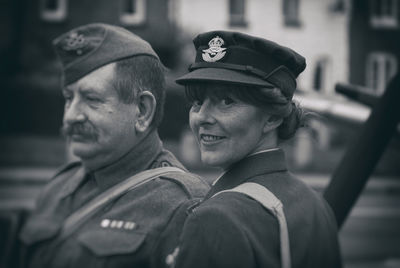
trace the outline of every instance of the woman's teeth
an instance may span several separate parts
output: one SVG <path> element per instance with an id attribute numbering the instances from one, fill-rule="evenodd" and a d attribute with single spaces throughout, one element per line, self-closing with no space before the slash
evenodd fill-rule
<path id="1" fill-rule="evenodd" d="M 207 141 L 214 141 L 222 139 L 224 137 L 211 135 L 206 135 L 202 134 L 201 137 L 202 140 Z"/>

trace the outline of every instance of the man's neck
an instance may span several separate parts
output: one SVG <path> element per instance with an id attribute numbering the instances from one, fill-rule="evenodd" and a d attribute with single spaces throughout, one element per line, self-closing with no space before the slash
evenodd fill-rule
<path id="1" fill-rule="evenodd" d="M 96 178 L 96 182 L 103 188 L 104 187 L 106 188 L 116 183 L 116 182 L 131 176 L 148 168 L 150 165 L 161 151 L 162 149 L 162 143 L 158 135 L 157 131 L 151 132 L 135 146 L 117 160 L 110 164 L 102 167 L 93 171 L 92 172 Z"/>

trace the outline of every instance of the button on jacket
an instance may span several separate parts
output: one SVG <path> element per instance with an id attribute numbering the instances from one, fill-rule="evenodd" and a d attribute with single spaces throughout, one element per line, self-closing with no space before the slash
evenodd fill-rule
<path id="1" fill-rule="evenodd" d="M 192 193 L 196 193 L 197 197 L 205 194 L 209 188 L 207 184 L 200 179 L 192 177 L 180 184 L 172 178 L 160 177 L 144 184 L 124 194 L 94 215 L 69 237 L 64 240 L 60 239 L 59 232 L 64 221 L 68 216 L 94 197 L 117 183 L 146 169 L 167 166 L 183 167 L 171 153 L 163 149 L 157 134 L 153 133 L 147 137 L 145 141 L 116 163 L 97 171 L 90 173 L 86 173 L 80 162 L 72 163 L 58 173 L 45 188 L 38 201 L 36 210 L 28 219 L 19 236 L 23 245 L 21 266 L 26 267 L 158 267 L 165 265 L 165 259 L 174 249 L 184 220 L 187 205 L 192 203 L 188 200 L 194 197 Z"/>
<path id="2" fill-rule="evenodd" d="M 245 182 L 253 182 L 264 186 L 282 202 L 288 228 L 292 264 L 293 268 L 315 267 L 334 268 L 341 267 L 340 254 L 337 237 L 337 228 L 333 213 L 327 203 L 316 193 L 301 181 L 292 176 L 287 170 L 283 150 L 278 149 L 255 154 L 243 159 L 237 163 L 217 180 L 201 204 L 193 209 L 184 226 L 176 267 L 269 267 L 281 267 L 279 225 L 276 217 L 256 201 L 241 193 L 226 192 L 213 196 L 218 192 L 233 188 Z"/>

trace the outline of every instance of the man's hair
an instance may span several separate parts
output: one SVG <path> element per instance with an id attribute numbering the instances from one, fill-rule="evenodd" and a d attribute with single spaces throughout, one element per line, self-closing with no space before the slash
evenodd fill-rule
<path id="1" fill-rule="evenodd" d="M 114 86 L 118 93 L 119 97 L 122 102 L 127 104 L 132 103 L 136 100 L 139 92 L 148 91 L 154 95 L 156 100 L 156 108 L 153 120 L 150 126 L 157 128 L 162 120 L 163 116 L 165 97 L 165 78 L 164 74 L 166 69 L 158 59 L 145 55 L 141 55 L 117 61 L 116 64 L 115 78 L 113 82 Z"/>

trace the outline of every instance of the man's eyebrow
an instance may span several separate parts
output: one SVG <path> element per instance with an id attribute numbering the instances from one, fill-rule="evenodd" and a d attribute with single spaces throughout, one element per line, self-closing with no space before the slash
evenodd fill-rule
<path id="1" fill-rule="evenodd" d="M 63 93 L 69 93 L 73 91 L 71 89 L 67 87 L 63 87 L 62 90 Z"/>
<path id="2" fill-rule="evenodd" d="M 90 93 L 99 94 L 99 93 L 95 88 L 91 87 L 82 87 L 82 86 L 78 88 L 78 91 L 81 93 L 87 94 Z"/>

